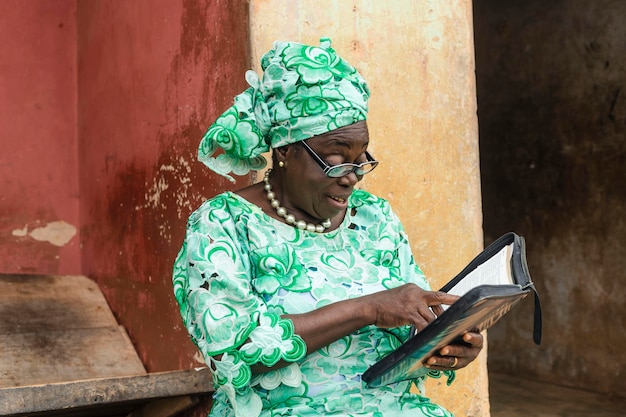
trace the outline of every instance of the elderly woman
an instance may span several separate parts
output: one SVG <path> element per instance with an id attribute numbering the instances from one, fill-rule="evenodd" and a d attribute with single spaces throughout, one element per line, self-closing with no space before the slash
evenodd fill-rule
<path id="1" fill-rule="evenodd" d="M 260 155 L 272 148 L 273 169 L 266 172 L 262 181 L 235 192 L 225 192 L 208 200 L 189 217 L 186 238 L 174 265 L 174 289 L 184 322 L 192 338 L 212 370 L 216 392 L 210 416 L 447 416 L 451 414 L 411 389 L 414 383 L 423 393 L 423 377 L 378 388 L 368 388 L 361 379 L 362 373 L 408 338 L 411 324 L 420 331 L 442 311 L 441 304 L 452 304 L 457 297 L 429 290 L 428 282 L 414 261 L 404 229 L 386 201 L 354 186 L 379 164 L 368 151 L 369 137 L 366 121 L 369 89 L 357 70 L 336 54 L 325 37 L 319 48 L 291 42 L 276 42 L 273 49 L 262 57 L 263 78 L 248 70 L 246 78 L 251 87 L 235 98 L 234 105 L 218 118 L 202 139 L 198 157 L 211 169 L 229 178 L 263 168 L 266 160 Z M 475 359 L 482 347 L 482 335 L 467 332 L 464 345 L 450 345 L 425 361 L 431 377 L 446 373 L 450 383 L 455 371 Z"/>

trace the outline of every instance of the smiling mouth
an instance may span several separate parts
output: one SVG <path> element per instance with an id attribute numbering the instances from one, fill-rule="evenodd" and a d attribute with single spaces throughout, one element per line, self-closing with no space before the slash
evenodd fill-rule
<path id="1" fill-rule="evenodd" d="M 330 198 L 342 204 L 346 202 L 346 199 L 344 198 L 334 196 L 330 196 Z"/>

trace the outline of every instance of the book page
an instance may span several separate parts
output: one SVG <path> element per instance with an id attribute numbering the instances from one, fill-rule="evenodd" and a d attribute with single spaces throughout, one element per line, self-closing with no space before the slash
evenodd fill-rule
<path id="1" fill-rule="evenodd" d="M 471 289 L 480 285 L 509 285 L 515 283 L 512 276 L 511 265 L 511 259 L 513 248 L 513 242 L 503 248 L 495 255 L 480 265 L 474 270 L 467 275 L 448 292 L 452 294 L 461 296 Z"/>

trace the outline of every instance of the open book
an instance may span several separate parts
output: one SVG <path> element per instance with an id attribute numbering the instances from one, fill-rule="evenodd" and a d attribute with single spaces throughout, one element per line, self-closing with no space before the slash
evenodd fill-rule
<path id="1" fill-rule="evenodd" d="M 541 311 L 538 296 L 527 267 L 524 239 L 512 232 L 504 235 L 490 245 L 467 265 L 462 271 L 444 286 L 440 290 L 462 297 L 450 306 L 444 306 L 445 311 L 426 327 L 419 332 L 412 332 L 413 336 L 397 349 L 369 368 L 361 377 L 369 387 L 375 387 L 418 377 L 425 375 L 429 370 L 422 365 L 424 361 L 444 346 L 453 343 L 463 343 L 461 338 L 463 334 L 469 331 L 483 331 L 490 327 L 511 310 L 513 306 L 532 292 L 535 298 L 534 341 L 539 345 L 541 338 Z"/>

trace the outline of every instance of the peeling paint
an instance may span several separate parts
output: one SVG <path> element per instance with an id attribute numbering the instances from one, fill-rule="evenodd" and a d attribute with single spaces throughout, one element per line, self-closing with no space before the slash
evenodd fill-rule
<path id="1" fill-rule="evenodd" d="M 179 157 L 178 164 L 164 164 L 159 168 L 159 172 L 155 177 L 147 193 L 144 195 L 145 203 L 134 207 L 136 211 L 149 208 L 154 209 L 158 208 L 166 210 L 168 206 L 162 202 L 162 196 L 170 187 L 170 181 L 179 185 L 173 192 L 175 196 L 177 205 L 177 214 L 179 219 L 183 219 L 183 213 L 187 213 L 193 209 L 189 196 L 189 192 L 192 188 L 192 182 L 190 177 L 191 171 L 191 166 L 183 157 Z M 199 198 L 199 196 L 194 197 Z"/>
<path id="2" fill-rule="evenodd" d="M 28 227 L 26 226 L 22 229 L 16 229 L 12 231 L 12 235 L 18 237 L 23 237 L 27 236 L 28 232 Z"/>
<path id="3" fill-rule="evenodd" d="M 61 247 L 65 245 L 76 235 L 77 231 L 76 227 L 63 221 L 56 221 L 47 224 L 43 227 L 34 228 L 29 234 L 28 229 L 28 225 L 21 229 L 16 229 L 12 231 L 12 235 L 18 237 L 24 237 L 28 235 L 35 240 L 49 243 L 53 245 Z"/>

